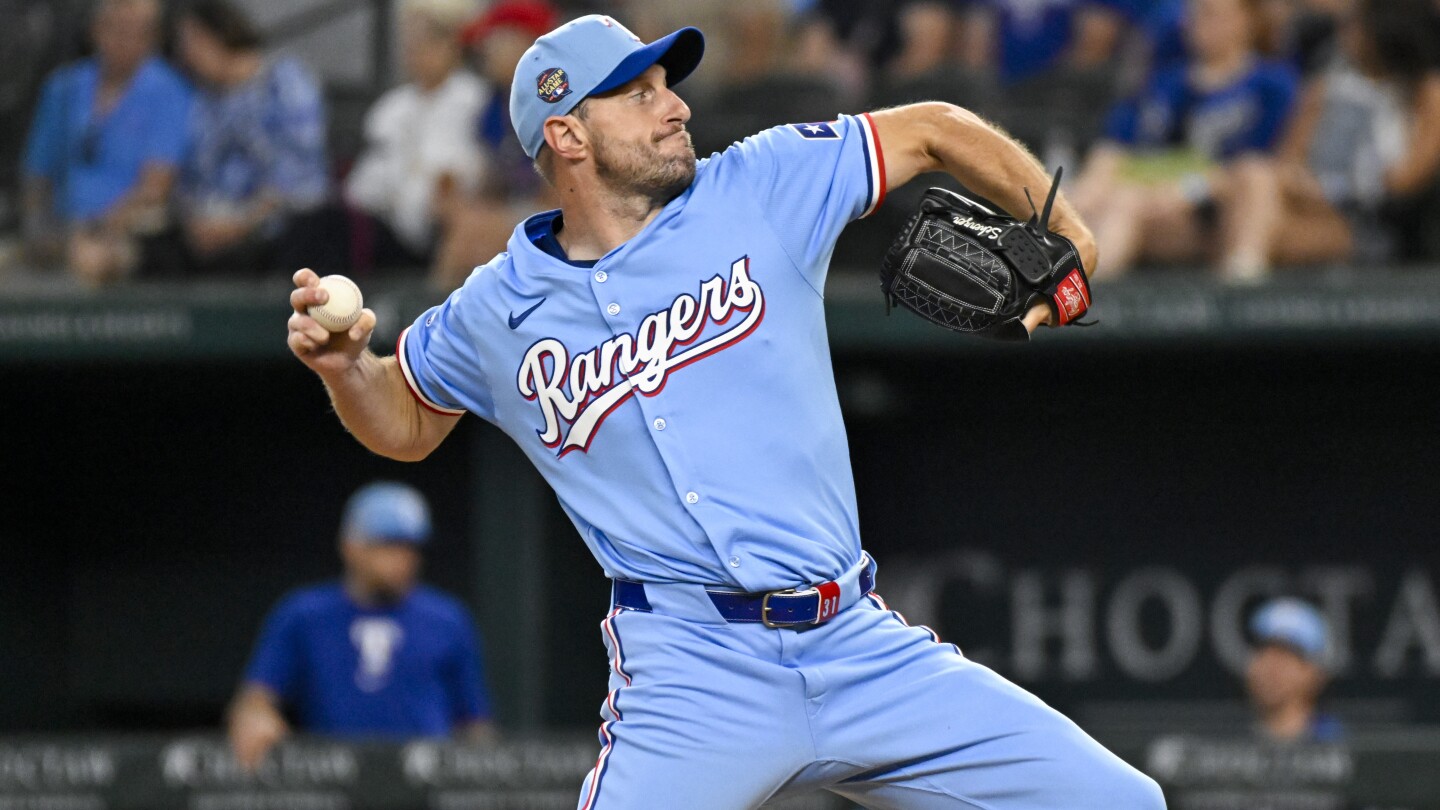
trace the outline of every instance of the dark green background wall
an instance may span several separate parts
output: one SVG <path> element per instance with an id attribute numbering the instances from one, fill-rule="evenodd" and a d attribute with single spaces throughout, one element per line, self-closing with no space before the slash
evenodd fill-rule
<path id="1" fill-rule="evenodd" d="M 0 381 L 0 730 L 188 727 L 216 722 L 267 607 L 288 588 L 334 575 L 335 524 L 347 492 L 374 476 L 410 480 L 432 496 L 439 534 L 428 556 L 428 578 L 476 606 L 501 698 L 516 694 L 510 650 L 530 648 L 544 688 L 526 722 L 566 727 L 591 725 L 604 690 L 604 655 L 596 629 L 608 591 L 599 571 L 549 496 L 534 510 L 478 515 L 477 485 L 533 487 L 534 477 L 491 427 L 469 417 L 435 457 L 414 466 L 368 455 L 337 424 L 317 381 L 293 360 L 224 363 L 6 366 Z M 1440 720 L 1423 648 L 1416 647 L 1400 673 L 1382 680 L 1368 663 L 1405 571 L 1438 572 L 1435 545 L 1440 518 L 1440 449 L 1435 388 L 1440 345 L 1424 339 L 1345 346 L 1315 343 L 1099 346 L 1083 342 L 949 354 L 844 353 L 835 362 L 849 430 L 866 544 L 880 560 L 883 592 L 887 561 L 911 562 L 959 548 L 989 553 L 1012 573 L 1030 571 L 1056 587 L 1066 571 L 1089 571 L 1098 590 L 1099 664 L 1087 679 L 1037 675 L 1030 687 L 1065 708 L 1085 700 L 1237 696 L 1237 689 L 1206 648 L 1176 677 L 1144 684 L 1118 670 L 1104 649 L 1104 605 L 1125 572 L 1159 564 L 1184 573 L 1207 601 L 1227 574 L 1245 566 L 1361 565 L 1373 575 L 1372 593 L 1355 600 L 1357 671 L 1337 686 L 1339 696 L 1399 698 L 1410 717 Z M 951 581 L 935 608 L 942 633 L 969 649 L 1003 649 L 1009 642 L 1015 604 L 1006 590 L 979 593 Z M 534 559 L 544 598 L 501 608 L 486 560 Z M 1165 616 L 1150 606 L 1142 619 L 1150 643 L 1165 643 Z M 514 520 L 519 549 L 495 531 Z"/>

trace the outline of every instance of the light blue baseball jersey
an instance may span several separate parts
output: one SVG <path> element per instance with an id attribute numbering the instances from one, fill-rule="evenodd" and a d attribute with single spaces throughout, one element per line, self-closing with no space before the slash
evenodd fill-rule
<path id="1" fill-rule="evenodd" d="M 857 511 L 848 447 L 832 374 L 822 296 L 834 243 L 846 223 L 872 212 L 885 195 L 883 156 L 868 114 L 830 122 L 776 127 L 699 162 L 695 181 L 637 235 L 587 268 L 561 260 L 536 246 L 559 212 L 539 214 L 518 225 L 506 251 L 478 270 L 442 304 L 424 313 L 400 337 L 396 352 L 410 389 L 425 407 L 445 414 L 473 413 L 496 424 L 517 442 L 545 478 L 608 576 L 647 582 L 692 582 L 762 591 L 830 580 L 860 559 Z"/>

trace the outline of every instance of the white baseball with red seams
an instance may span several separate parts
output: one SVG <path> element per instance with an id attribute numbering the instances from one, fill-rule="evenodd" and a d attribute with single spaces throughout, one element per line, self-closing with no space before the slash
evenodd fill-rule
<path id="1" fill-rule="evenodd" d="M 347 277 L 337 274 L 321 277 L 318 287 L 328 292 L 328 300 L 323 304 L 312 305 L 307 308 L 307 314 L 332 333 L 345 332 L 359 320 L 363 307 L 363 297 L 357 285 Z"/>

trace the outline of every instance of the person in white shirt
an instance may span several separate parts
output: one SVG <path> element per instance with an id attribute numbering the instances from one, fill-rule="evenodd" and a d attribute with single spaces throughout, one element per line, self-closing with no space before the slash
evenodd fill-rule
<path id="1" fill-rule="evenodd" d="M 489 90 L 473 126 L 472 137 L 483 156 L 484 172 L 476 194 L 457 195 L 447 210 L 449 217 L 444 239 L 437 249 L 431 276 L 432 285 L 447 291 L 457 288 L 476 266 L 503 251 L 516 224 L 533 213 L 559 206 L 550 186 L 538 175 L 516 136 L 509 114 L 510 89 L 520 60 L 533 41 L 558 25 L 561 13 L 547 0 L 498 0 L 462 30 L 461 41 L 470 48 L 478 71 Z"/>
<path id="2" fill-rule="evenodd" d="M 428 266 L 445 220 L 442 210 L 449 199 L 472 192 L 478 185 L 484 161 L 473 137 L 474 122 L 487 91 L 482 80 L 464 68 L 460 29 L 475 14 L 474 0 L 405 0 L 400 6 L 403 67 L 410 81 L 385 93 L 367 113 L 365 124 L 366 145 L 345 184 L 345 201 L 372 220 L 371 265 L 383 269 L 402 267 L 421 269 Z"/>

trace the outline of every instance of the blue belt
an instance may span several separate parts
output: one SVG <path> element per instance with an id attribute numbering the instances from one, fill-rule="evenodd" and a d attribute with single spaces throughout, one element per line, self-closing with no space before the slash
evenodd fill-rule
<path id="1" fill-rule="evenodd" d="M 858 588 L 848 600 L 839 582 L 833 580 L 801 590 L 791 589 L 758 593 L 742 593 L 707 589 L 706 594 L 722 617 L 729 623 L 760 623 L 773 628 L 792 628 L 824 624 L 874 589 L 876 565 L 867 555 L 858 577 Z M 618 578 L 613 580 L 613 606 L 651 613 L 652 608 L 643 583 Z"/>

